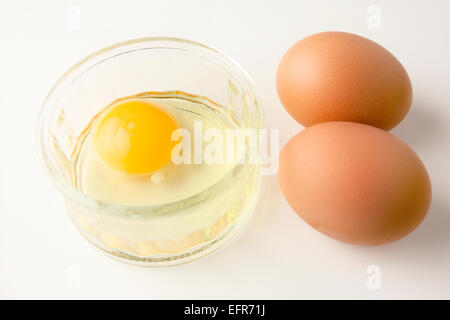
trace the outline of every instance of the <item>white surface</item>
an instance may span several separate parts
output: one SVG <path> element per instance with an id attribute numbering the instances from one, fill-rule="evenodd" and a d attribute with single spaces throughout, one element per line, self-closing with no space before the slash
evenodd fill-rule
<path id="1" fill-rule="evenodd" d="M 166 1 L 72 1 L 30 1 L 4 1 L 0 6 L 0 99 L 1 107 L 0 196 L 0 298 L 236 298 L 274 299 L 289 298 L 450 298 L 450 51 L 450 1 L 359 1 Z M 433 201 L 429 215 L 421 226 L 407 238 L 393 244 L 371 248 L 349 246 L 326 238 L 306 225 L 290 208 L 282 197 L 275 176 L 265 176 L 263 192 L 255 217 L 245 232 L 228 246 L 207 258 L 190 264 L 164 269 L 145 269 L 122 264 L 99 253 L 78 234 L 66 215 L 62 197 L 50 183 L 38 161 L 35 142 L 35 125 L 40 105 L 51 86 L 62 73 L 86 55 L 110 44 L 133 38 L 162 35 L 184 37 L 208 44 L 230 54 L 248 71 L 255 81 L 266 113 L 268 128 L 280 128 L 281 145 L 302 128 L 282 109 L 275 88 L 275 73 L 279 58 L 294 42 L 307 35 L 326 30 L 343 30 L 366 36 L 385 46 L 401 60 L 412 78 L 415 99 L 410 113 L 393 132 L 413 147 L 428 168 L 433 183 Z M 378 265 L 381 271 L 381 289 L 369 290 L 366 284 L 368 265 Z M 376 4 L 381 12 L 381 29 L 369 29 L 367 7 Z M 76 30 L 76 19 L 72 20 L 78 8 L 80 12 L 80 28 Z"/>

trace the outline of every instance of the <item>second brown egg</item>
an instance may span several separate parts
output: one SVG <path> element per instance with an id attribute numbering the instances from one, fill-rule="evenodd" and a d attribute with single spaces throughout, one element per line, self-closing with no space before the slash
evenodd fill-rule
<path id="1" fill-rule="evenodd" d="M 278 176 L 281 189 L 285 198 L 298 215 L 317 230 L 337 240 L 349 243 L 363 245 L 378 245 L 388 243 L 404 237 L 417 227 L 425 217 L 431 201 L 431 185 L 427 171 L 420 159 L 411 148 L 399 139 L 383 130 L 367 125 L 350 122 L 326 122 L 309 127 L 290 139 L 281 151 Z"/>

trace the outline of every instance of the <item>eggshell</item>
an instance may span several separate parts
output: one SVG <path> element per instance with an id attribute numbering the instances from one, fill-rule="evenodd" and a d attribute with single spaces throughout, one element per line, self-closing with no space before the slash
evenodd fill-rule
<path id="1" fill-rule="evenodd" d="M 383 130 L 367 125 L 350 122 L 326 122 L 309 127 L 292 138 L 283 148 L 280 154 L 278 178 L 281 189 L 290 206 L 312 227 L 333 238 L 348 243 L 364 245 L 380 245 L 400 239 L 416 228 L 426 216 L 431 200 L 431 185 L 426 169 L 419 158 L 409 146 L 394 136 Z"/>
<path id="2" fill-rule="evenodd" d="M 368 39 L 354 34 L 342 32 L 322 32 L 302 39 L 289 49 L 280 62 L 277 73 L 277 90 L 282 103 L 291 116 L 304 126 L 308 126 L 327 121 L 349 121 L 369 124 L 387 130 L 397 125 L 406 116 L 412 101 L 412 89 L 409 76 L 399 61 L 388 51 L 378 44 Z"/>

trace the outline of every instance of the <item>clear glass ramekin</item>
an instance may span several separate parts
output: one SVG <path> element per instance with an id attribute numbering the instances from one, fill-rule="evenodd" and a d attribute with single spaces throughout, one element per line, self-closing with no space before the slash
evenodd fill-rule
<path id="1" fill-rule="evenodd" d="M 94 245 L 113 257 L 129 263 L 145 266 L 164 266 L 184 263 L 204 256 L 225 244 L 240 231 L 252 214 L 260 182 L 259 163 L 238 164 L 219 181 L 207 189 L 187 199 L 158 206 L 132 207 L 100 201 L 80 191 L 74 184 L 71 158 L 78 138 L 92 118 L 103 108 L 116 99 L 147 91 L 165 92 L 178 90 L 205 97 L 215 102 L 232 115 L 239 128 L 256 130 L 262 128 L 262 113 L 255 92 L 253 82 L 243 68 L 227 55 L 204 45 L 184 39 L 158 37 L 132 40 L 113 45 L 88 56 L 65 73 L 55 84 L 44 101 L 39 119 L 38 136 L 40 147 L 40 156 L 52 181 L 63 194 L 68 212 L 73 222 L 82 235 Z M 175 225 L 183 226 L 175 235 L 170 229 Z"/>

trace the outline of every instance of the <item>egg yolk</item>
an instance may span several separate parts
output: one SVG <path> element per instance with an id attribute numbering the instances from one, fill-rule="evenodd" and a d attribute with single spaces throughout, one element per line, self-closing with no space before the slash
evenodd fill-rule
<path id="1" fill-rule="evenodd" d="M 143 175 L 151 173 L 161 168 L 170 161 L 172 148 L 179 142 L 171 140 L 171 135 L 179 126 L 175 117 L 158 106 L 142 101 L 128 101 L 115 106 L 105 114 L 96 127 L 93 138 L 93 145 L 100 158 L 107 164 L 117 171 L 132 175 Z"/>

